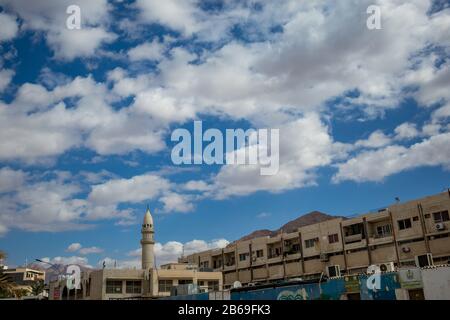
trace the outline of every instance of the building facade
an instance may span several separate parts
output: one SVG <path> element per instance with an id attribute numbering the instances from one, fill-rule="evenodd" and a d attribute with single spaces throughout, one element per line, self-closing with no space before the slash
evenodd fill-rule
<path id="1" fill-rule="evenodd" d="M 79 287 L 71 289 L 71 284 L 67 285 L 67 279 L 56 280 L 50 283 L 49 300 L 79 299 L 94 300 L 159 298 L 170 296 L 176 289 L 181 290 L 188 288 L 192 289 L 187 293 L 223 290 L 222 272 L 207 272 L 200 270 L 197 266 L 184 263 L 171 263 L 163 265 L 158 269 L 154 264 L 154 230 L 153 219 L 149 209 L 146 210 L 141 230 L 141 240 L 142 252 L 141 261 L 142 269 L 110 269 L 106 268 L 82 272 Z"/>
<path id="2" fill-rule="evenodd" d="M 222 272 L 224 287 L 229 289 L 237 280 L 243 284 L 274 282 L 298 278 L 306 279 L 320 277 L 324 275 L 331 277 L 343 274 L 351 275 L 367 271 L 368 266 L 378 265 L 384 271 L 390 271 L 394 268 L 419 265 L 444 264 L 450 260 L 450 190 L 438 194 L 402 203 L 398 203 L 379 210 L 348 219 L 338 218 L 298 228 L 295 232 L 279 234 L 273 237 L 261 237 L 248 240 L 235 242 L 222 249 L 204 251 L 181 258 L 180 262 L 195 264 L 201 269 L 209 269 Z"/>
<path id="3" fill-rule="evenodd" d="M 7 268 L 2 270 L 2 273 L 7 275 L 11 281 L 15 283 L 17 289 L 23 289 L 31 293 L 33 283 L 40 281 L 45 281 L 45 272 L 43 271 L 33 269 L 24 267 L 15 268 L 9 269 Z"/>

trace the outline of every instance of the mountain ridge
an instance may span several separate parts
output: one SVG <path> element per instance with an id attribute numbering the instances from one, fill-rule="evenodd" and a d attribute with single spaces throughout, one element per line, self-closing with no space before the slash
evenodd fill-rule
<path id="1" fill-rule="evenodd" d="M 270 237 L 274 236 L 282 232 L 286 232 L 287 233 L 292 232 L 301 227 L 325 221 L 344 217 L 331 215 L 318 211 L 312 211 L 287 222 L 279 228 L 275 230 L 263 229 L 256 230 L 246 235 L 235 241 L 236 242 L 250 240 L 259 237 L 269 236 Z"/>

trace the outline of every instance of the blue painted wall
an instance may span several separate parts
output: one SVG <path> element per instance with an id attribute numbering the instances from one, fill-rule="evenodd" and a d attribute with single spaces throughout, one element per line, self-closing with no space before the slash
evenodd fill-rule
<path id="1" fill-rule="evenodd" d="M 318 283 L 310 284 L 286 286 L 287 287 L 275 287 L 249 291 L 235 292 L 231 292 L 231 300 L 319 300 L 339 300 L 346 292 L 345 281 L 343 277 L 338 279 L 332 279 L 319 285 Z M 395 289 L 401 287 L 396 273 L 388 273 L 382 274 L 380 279 L 381 289 L 377 290 L 368 289 L 367 284 L 368 275 L 363 275 L 359 276 L 359 287 L 361 300 L 395 300 Z M 166 298 L 172 300 L 208 300 L 210 294 L 206 293 L 192 295 L 174 296 Z"/>
<path id="2" fill-rule="evenodd" d="M 395 289 L 400 288 L 400 284 L 398 280 L 398 277 L 396 273 L 381 274 L 381 286 L 380 290 L 374 290 L 368 289 L 367 284 L 367 280 L 368 276 L 364 275 L 360 276 L 360 291 L 362 300 L 396 300 Z"/>

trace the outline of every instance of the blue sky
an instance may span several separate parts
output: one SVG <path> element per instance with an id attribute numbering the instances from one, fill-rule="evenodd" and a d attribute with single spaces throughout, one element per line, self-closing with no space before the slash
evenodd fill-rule
<path id="1" fill-rule="evenodd" d="M 302 214 L 315 210 L 338 215 L 354 215 L 391 204 L 395 197 L 406 200 L 440 192 L 449 187 L 450 151 L 450 80 L 449 39 L 450 11 L 448 2 L 417 0 L 404 4 L 400 1 L 347 1 L 337 4 L 325 1 L 160 1 L 44 1 L 36 2 L 0 0 L 0 126 L 0 248 L 8 253 L 8 264 L 17 265 L 40 257 L 56 263 L 79 263 L 95 267 L 105 260 L 123 267 L 139 266 L 139 225 L 148 203 L 155 217 L 158 263 L 176 259 L 182 251 L 189 252 L 222 246 L 256 229 L 265 228 L 273 229 Z M 217 128 L 223 132 L 229 128 L 280 128 L 280 170 L 275 176 L 261 176 L 257 166 L 173 165 L 170 155 L 175 143 L 170 140 L 171 132 L 178 128 L 193 129 L 193 120 L 202 120 L 204 128 Z M 81 30 L 71 30 L 66 27 L 67 6 L 77 4 L 81 11 Z M 380 6 L 381 29 L 369 30 L 366 25 L 367 7 L 372 4 Z"/>

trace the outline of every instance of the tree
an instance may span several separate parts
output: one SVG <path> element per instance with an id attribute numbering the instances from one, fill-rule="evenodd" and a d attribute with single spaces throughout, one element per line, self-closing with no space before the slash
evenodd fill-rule
<path id="1" fill-rule="evenodd" d="M 36 296 L 42 293 L 44 290 L 45 285 L 43 280 L 40 280 L 33 282 L 31 286 L 32 292 L 32 294 Z"/>
<path id="2" fill-rule="evenodd" d="M 14 295 L 14 291 L 16 286 L 9 276 L 5 274 L 3 269 L 0 269 L 0 297 L 10 297 Z M 6 254 L 5 252 L 0 250 L 0 260 L 4 260 L 6 258 Z"/>

